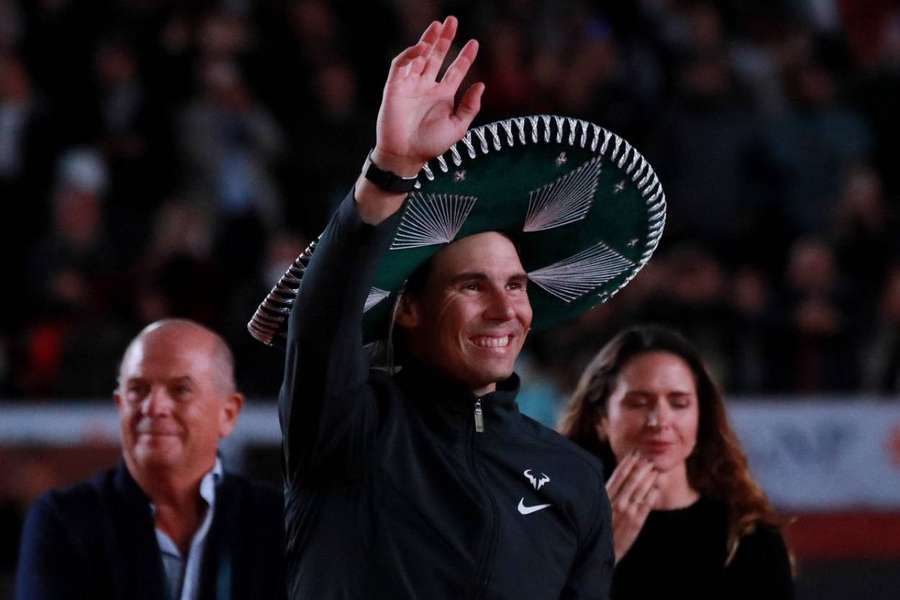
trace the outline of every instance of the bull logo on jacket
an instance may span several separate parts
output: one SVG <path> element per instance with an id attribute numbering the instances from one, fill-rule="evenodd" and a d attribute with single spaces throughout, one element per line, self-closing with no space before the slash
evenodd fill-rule
<path id="1" fill-rule="evenodd" d="M 525 477 L 532 485 L 535 490 L 539 490 L 545 484 L 550 482 L 550 477 L 544 473 L 540 473 L 540 477 L 535 477 L 532 473 L 532 469 L 527 469 L 522 473 Z"/>

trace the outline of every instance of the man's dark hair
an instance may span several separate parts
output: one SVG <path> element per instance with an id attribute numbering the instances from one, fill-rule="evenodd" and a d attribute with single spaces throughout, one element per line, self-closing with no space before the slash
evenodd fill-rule
<path id="1" fill-rule="evenodd" d="M 441 251 L 440 250 L 414 270 L 407 280 L 403 288 L 402 293 L 414 296 L 419 297 L 425 289 L 429 278 L 433 269 L 435 259 Z M 500 231 L 494 231 L 507 239 L 514 247 L 518 256 L 521 258 L 521 249 L 514 239 L 504 232 Z"/>

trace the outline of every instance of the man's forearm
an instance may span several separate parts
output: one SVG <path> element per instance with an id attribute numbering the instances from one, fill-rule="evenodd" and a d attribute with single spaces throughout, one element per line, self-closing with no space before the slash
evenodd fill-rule
<path id="1" fill-rule="evenodd" d="M 356 182 L 354 195 L 360 217 L 363 222 L 372 225 L 378 225 L 398 211 L 401 207 L 406 197 L 406 193 L 394 193 L 383 190 L 361 174 Z M 424 163 L 399 156 L 388 154 L 376 146 L 371 155 L 371 159 L 380 169 L 389 171 L 401 177 L 415 177 L 421 169 Z"/>
<path id="2" fill-rule="evenodd" d="M 392 230 L 390 218 L 376 228 L 363 223 L 352 198 L 347 198 L 341 205 L 322 237 L 307 269 L 289 321 L 284 379 L 279 399 L 282 430 L 285 437 L 285 449 L 289 469 L 294 470 L 315 456 L 322 444 L 333 445 L 337 432 L 354 430 L 350 422 L 362 418 L 367 409 L 363 391 L 368 378 L 368 362 L 362 344 L 362 323 L 364 304 L 379 260 L 390 244 Z"/>

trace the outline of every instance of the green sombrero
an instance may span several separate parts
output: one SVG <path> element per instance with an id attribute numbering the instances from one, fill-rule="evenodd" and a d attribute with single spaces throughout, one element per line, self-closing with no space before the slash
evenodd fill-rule
<path id="1" fill-rule="evenodd" d="M 408 195 L 390 249 L 382 259 L 364 307 L 364 342 L 386 338 L 393 301 L 413 271 L 451 241 L 485 231 L 502 231 L 515 242 L 532 285 L 528 291 L 534 314 L 533 329 L 545 328 L 574 317 L 608 299 L 629 282 L 650 258 L 659 242 L 665 223 L 665 196 L 655 172 L 645 158 L 623 138 L 593 123 L 566 117 L 543 115 L 508 119 L 474 128 L 443 154 L 428 162 L 420 173 L 415 190 Z M 313 241 L 295 261 L 262 302 L 248 324 L 249 333 L 267 345 L 284 346 L 288 315 L 317 242 Z"/>

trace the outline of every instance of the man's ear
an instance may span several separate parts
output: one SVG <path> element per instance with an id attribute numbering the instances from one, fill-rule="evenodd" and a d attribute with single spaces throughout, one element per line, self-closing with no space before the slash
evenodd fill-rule
<path id="1" fill-rule="evenodd" d="M 418 302 L 408 294 L 403 294 L 399 300 L 395 320 L 396 324 L 406 329 L 414 328 L 418 326 L 420 322 L 420 308 Z"/>
<path id="2" fill-rule="evenodd" d="M 238 392 L 234 392 L 227 397 L 220 413 L 219 434 L 221 438 L 227 437 L 233 430 L 236 424 L 239 415 L 244 405 L 245 400 L 244 395 Z"/>

